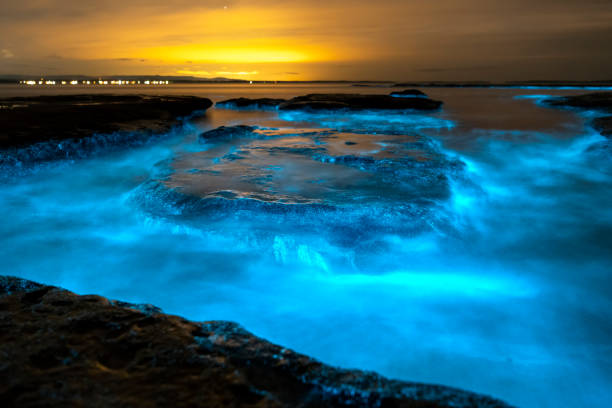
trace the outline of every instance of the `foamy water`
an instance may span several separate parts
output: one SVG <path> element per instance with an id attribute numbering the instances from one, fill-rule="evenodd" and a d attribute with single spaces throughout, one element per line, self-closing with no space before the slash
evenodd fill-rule
<path id="1" fill-rule="evenodd" d="M 31 175 L 3 182 L 0 192 L 1 272 L 61 286 L 79 293 L 95 293 L 132 302 L 151 303 L 194 320 L 234 320 L 260 336 L 335 365 L 372 370 L 398 379 L 445 384 L 490 394 L 522 407 L 605 407 L 612 398 L 612 286 L 608 281 L 612 266 L 612 170 L 610 158 L 593 149 L 603 138 L 586 126 L 588 115 L 540 107 L 534 98 L 515 96 L 581 93 L 567 90 L 423 89 L 432 97 L 446 101 L 443 111 L 428 115 L 382 115 L 370 112 L 350 115 L 305 115 L 211 109 L 203 119 L 149 146 L 46 167 Z M 235 213 L 224 208 L 195 217 L 147 192 L 151 183 L 179 189 L 195 188 L 201 194 L 226 190 L 307 198 L 317 202 L 331 202 L 343 212 L 305 211 L 295 214 L 270 215 L 266 209 Z M 414 157 L 416 150 L 464 165 L 457 167 L 435 166 L 431 171 L 445 176 L 422 191 L 428 203 L 415 202 L 409 211 L 392 211 L 414 200 L 412 179 L 312 159 L 311 150 L 319 147 L 336 156 L 350 152 L 391 160 Z M 312 92 L 389 92 L 379 88 L 258 86 L 175 86 L 162 92 L 195 94 L 217 100 L 237 96 L 287 97 Z M 233 124 L 260 125 L 286 133 L 268 139 L 220 144 L 198 143 L 197 134 L 206 129 Z M 319 138 L 303 133 L 323 129 L 342 133 Z M 142 205 L 143 197 L 160 204 L 154 207 Z M 22 91 L 4 86 L 3 95 Z M 249 158 L 236 160 L 227 155 L 240 153 Z M 261 185 L 257 175 L 268 177 Z"/>

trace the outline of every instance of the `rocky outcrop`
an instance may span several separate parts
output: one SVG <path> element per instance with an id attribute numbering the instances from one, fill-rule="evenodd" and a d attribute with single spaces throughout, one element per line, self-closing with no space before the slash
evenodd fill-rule
<path id="1" fill-rule="evenodd" d="M 452 182 L 464 178 L 464 163 L 443 153 L 434 141 L 423 135 L 387 134 L 375 132 L 355 133 L 347 130 L 262 128 L 242 125 L 221 127 L 201 133 L 199 142 L 208 145 L 209 149 L 179 156 L 169 164 L 170 172 L 142 184 L 130 193 L 130 203 L 152 218 L 164 220 L 198 229 L 226 219 L 238 219 L 265 225 L 272 224 L 336 239 L 340 236 L 347 249 L 357 245 L 363 237 L 376 231 L 401 234 L 422 233 L 433 230 L 456 234 L 452 216 L 437 204 L 450 199 Z"/>
<path id="2" fill-rule="evenodd" d="M 282 103 L 286 102 L 286 99 L 265 98 L 261 98 L 253 99 L 241 97 L 222 101 L 216 103 L 215 106 L 219 108 L 230 109 L 245 109 L 264 110 L 275 109 Z"/>
<path id="3" fill-rule="evenodd" d="M 149 305 L 136 305 L 113 301 L 94 295 L 80 296 L 65 290 L 12 277 L 0 276 L 0 399 L 4 406 L 35 407 L 85 406 L 90 407 L 341 407 L 509 407 L 505 403 L 489 397 L 447 387 L 389 380 L 374 373 L 334 368 L 256 337 L 234 323 L 220 321 L 192 322 L 179 317 L 164 314 L 158 309 Z"/>
<path id="4" fill-rule="evenodd" d="M 54 162 L 81 159 L 118 150 L 145 145 L 181 128 L 186 123 L 184 119 L 202 113 L 213 104 L 209 99 L 187 96 L 103 95 L 66 95 L 0 99 L 0 178 L 14 178 L 34 171 L 42 165 Z"/>
<path id="5" fill-rule="evenodd" d="M 607 138 L 612 138 L 612 116 L 605 116 L 607 117 L 603 117 L 595 119 L 592 123 L 593 127 L 604 136 L 609 137 Z"/>
<path id="6" fill-rule="evenodd" d="M 407 110 L 430 111 L 440 109 L 442 102 L 426 98 L 399 98 L 388 95 L 335 94 L 308 94 L 310 95 L 299 96 L 279 105 L 279 110 L 304 110 L 308 111 L 339 110 Z"/>
<path id="7" fill-rule="evenodd" d="M 570 107 L 584 109 L 590 109 L 607 110 L 612 112 L 612 92 L 595 92 L 597 93 L 592 93 L 580 95 L 558 97 L 554 97 L 546 99 L 543 102 L 551 106 L 560 107 Z"/>
<path id="8" fill-rule="evenodd" d="M 399 91 L 395 91 L 390 94 L 391 96 L 398 97 L 416 97 L 427 98 L 427 95 L 421 91 L 414 89 L 406 89 L 408 90 Z"/>
<path id="9" fill-rule="evenodd" d="M 201 133 L 198 138 L 200 143 L 230 141 L 235 139 L 252 138 L 255 136 L 256 127 L 244 125 L 238 125 L 234 126 L 223 126 L 207 131 Z"/>
<path id="10" fill-rule="evenodd" d="M 180 117 L 184 117 L 198 111 L 204 111 L 213 105 L 209 99 L 190 96 L 161 96 L 100 94 L 98 95 L 65 95 L 9 98 L 0 99 L 0 149 L 25 147 L 38 142 L 76 140 L 96 134 L 107 134 L 138 131 L 165 132 L 178 123 Z"/>
<path id="11" fill-rule="evenodd" d="M 608 114 L 612 114 L 612 92 L 598 92 L 572 96 L 556 97 L 546 99 L 542 102 L 552 107 L 573 108 L 583 110 L 596 110 Z M 612 115 L 598 118 L 592 121 L 592 126 L 603 135 L 607 137 L 612 136 Z"/>

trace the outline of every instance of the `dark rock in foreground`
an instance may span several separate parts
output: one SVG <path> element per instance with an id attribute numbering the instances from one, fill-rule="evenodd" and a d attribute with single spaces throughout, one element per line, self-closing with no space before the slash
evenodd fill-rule
<path id="1" fill-rule="evenodd" d="M 218 321 L 199 323 L 164 314 L 150 305 L 133 305 L 112 301 L 95 295 L 79 296 L 65 290 L 12 277 L 0 276 L 0 398 L 4 406 L 35 407 L 87 406 L 92 407 L 152 407 L 161 406 L 184 407 L 341 407 L 509 407 L 504 403 L 492 398 L 447 387 L 389 380 L 374 373 L 333 368 L 307 357 L 257 338 L 234 323 Z"/>
<path id="2" fill-rule="evenodd" d="M 427 111 L 436 110 L 441 107 L 442 102 L 425 98 L 399 98 L 388 95 L 335 94 L 308 94 L 310 95 L 299 96 L 279 105 L 279 110 L 305 110 L 310 111 L 333 110 L 414 110 Z"/>
<path id="3" fill-rule="evenodd" d="M 101 95 L 66 95 L 10 98 L 0 100 L 0 149 L 25 147 L 39 142 L 73 140 L 77 140 L 97 134 L 111 134 L 121 132 L 149 132 L 158 133 L 165 132 L 178 123 L 179 118 L 187 116 L 197 111 L 204 111 L 213 105 L 209 99 L 190 96 L 160 96 L 99 94 Z"/>
<path id="4" fill-rule="evenodd" d="M 574 108 L 584 110 L 595 110 L 607 113 L 612 113 L 612 92 L 597 92 L 586 94 L 573 96 L 557 97 L 546 99 L 543 102 L 548 105 L 554 107 Z M 591 123 L 593 127 L 603 135 L 607 137 L 612 136 L 612 116 L 604 116 L 596 119 Z"/>
<path id="5" fill-rule="evenodd" d="M 218 102 L 215 105 L 220 108 L 235 109 L 275 109 L 282 103 L 286 102 L 286 99 L 263 98 L 253 99 L 240 97 L 242 98 L 238 98 L 230 99 Z"/>
<path id="6" fill-rule="evenodd" d="M 422 97 L 426 99 L 427 95 L 421 91 L 414 89 L 406 89 L 408 90 L 399 91 L 395 91 L 390 94 L 391 96 L 400 97 Z"/>

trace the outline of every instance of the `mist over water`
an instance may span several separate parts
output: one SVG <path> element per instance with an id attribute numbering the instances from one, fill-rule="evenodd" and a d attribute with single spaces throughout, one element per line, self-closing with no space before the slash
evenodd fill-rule
<path id="1" fill-rule="evenodd" d="M 149 145 L 69 163 L 58 163 L 31 175 L 3 182 L 0 191 L 1 272 L 61 286 L 82 294 L 95 293 L 132 302 L 150 303 L 193 320 L 232 320 L 264 338 L 334 365 L 372 370 L 393 378 L 450 385 L 496 396 L 516 405 L 527 407 L 605 407 L 612 398 L 612 286 L 609 277 L 612 266 L 612 168 L 610 158 L 596 149 L 603 138 L 587 126 L 588 115 L 540 107 L 534 98 L 516 96 L 572 93 L 552 90 L 425 89 L 432 98 L 445 101 L 444 110 L 430 115 L 304 115 L 212 109 L 190 127 Z M 243 209 L 196 216 L 158 202 L 150 183 L 184 192 L 197 186 L 201 195 L 219 191 L 207 175 L 216 171 L 232 180 L 243 174 L 265 175 L 268 188 L 287 197 L 308 193 L 311 201 L 335 202 L 337 212 L 308 210 L 295 214 Z M 444 178 L 427 178 L 426 202 L 404 200 L 414 190 L 411 177 L 396 178 L 312 158 L 321 146 L 336 157 L 361 147 L 390 166 L 400 166 L 404 157 L 425 153 L 436 165 L 426 171 L 416 167 L 414 175 L 444 174 Z M 354 92 L 353 88 L 231 87 L 168 88 L 168 93 L 191 93 L 219 100 L 235 96 L 287 97 L 312 92 Z M 198 144 L 197 135 L 203 130 L 238 123 L 280 130 L 266 139 L 220 144 Z M 262 193 L 253 180 L 234 186 L 235 191 Z M 326 129 L 335 131 L 330 137 L 307 135 Z M 159 207 L 143 206 L 143 200 L 159 203 Z M 232 160 L 230 154 L 244 154 L 244 159 Z M 350 201 L 345 191 L 357 192 Z M 407 205 L 405 211 L 389 211 Z"/>

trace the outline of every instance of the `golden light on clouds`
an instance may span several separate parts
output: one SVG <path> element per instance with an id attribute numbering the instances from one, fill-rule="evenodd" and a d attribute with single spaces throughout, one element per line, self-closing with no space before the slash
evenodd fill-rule
<path id="1" fill-rule="evenodd" d="M 147 74 L 239 77 L 247 79 L 292 80 L 337 79 L 450 79 L 509 79 L 559 76 L 563 79 L 611 76 L 612 54 L 607 51 L 612 38 L 612 3 L 601 0 L 544 0 L 535 3 L 529 0 L 439 0 L 433 1 L 409 0 L 296 0 L 99 0 L 92 2 L 77 0 L 27 0 L 6 3 L 0 15 L 0 73 L 56 74 L 61 73 L 99 75 L 122 74 Z"/>
<path id="2" fill-rule="evenodd" d="M 235 76 L 241 77 L 246 76 L 255 76 L 260 73 L 257 71 L 249 71 L 251 72 L 241 71 L 236 72 L 230 71 L 219 71 L 213 72 L 205 71 L 183 70 L 179 70 L 176 73 L 181 75 L 185 75 L 199 77 L 224 76 L 234 77 Z"/>
<path id="3" fill-rule="evenodd" d="M 143 58 L 163 60 L 169 62 L 182 62 L 187 61 L 205 63 L 226 63 L 230 64 L 241 63 L 266 63 L 320 61 L 325 60 L 325 54 L 320 51 L 311 50 L 301 47 L 297 44 L 275 45 L 273 40 L 268 43 L 264 40 L 254 42 L 248 41 L 225 44 L 210 44 L 177 46 L 155 47 L 145 50 L 139 56 Z"/>

